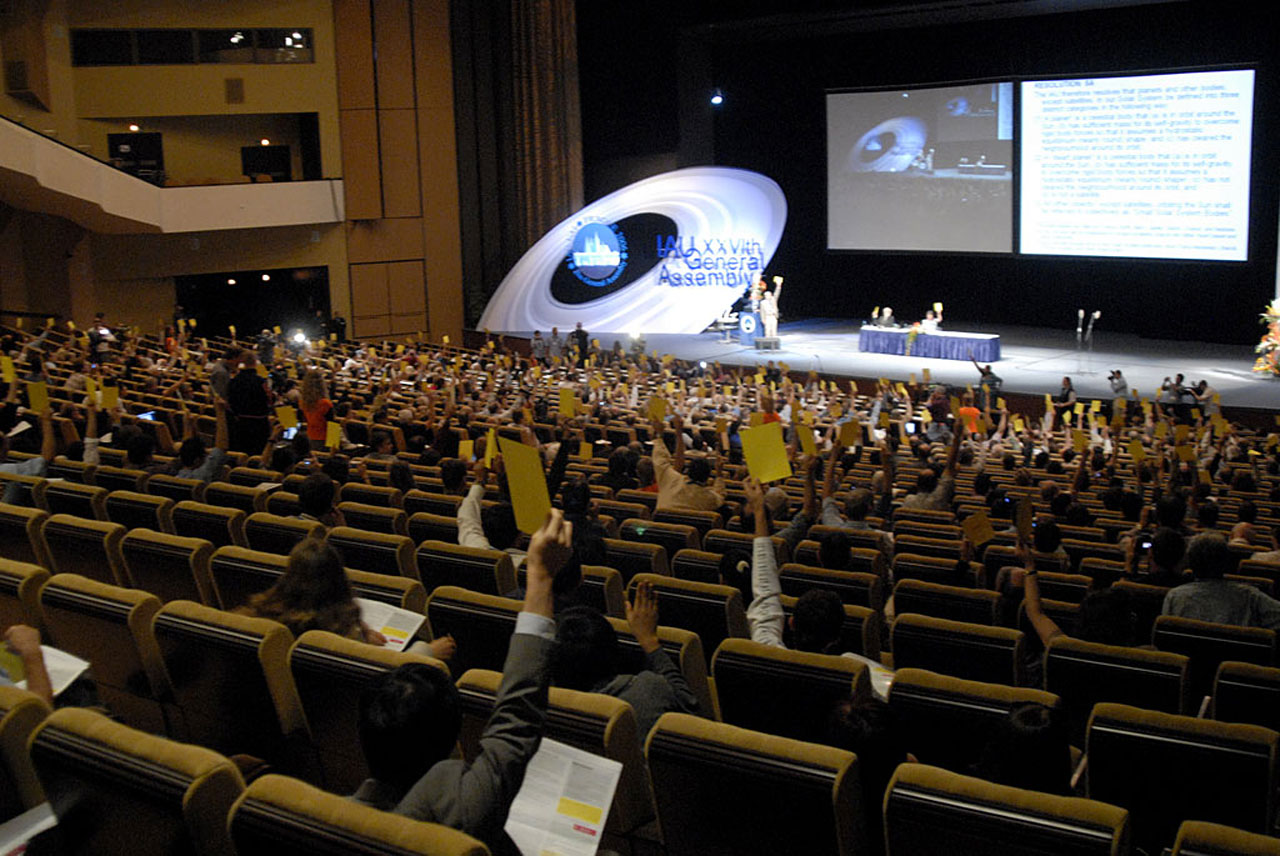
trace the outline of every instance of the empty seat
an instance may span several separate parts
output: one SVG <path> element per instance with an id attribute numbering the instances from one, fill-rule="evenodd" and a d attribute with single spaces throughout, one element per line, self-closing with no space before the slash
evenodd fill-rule
<path id="1" fill-rule="evenodd" d="M 1145 643 L 1151 639 L 1155 623 L 1162 612 L 1164 599 L 1168 592 L 1168 588 L 1141 583 L 1126 579 L 1122 579 L 1112 584 L 1114 589 L 1128 593 L 1135 618 L 1134 638 Z"/>
<path id="2" fill-rule="evenodd" d="M 12 560 L 50 567 L 50 562 L 41 533 L 43 526 L 49 515 L 45 510 L 4 503 L 0 503 L 0 555 Z"/>
<path id="3" fill-rule="evenodd" d="M 676 553 L 672 559 L 670 565 L 672 575 L 679 579 L 705 583 L 718 584 L 722 581 L 722 565 L 728 560 L 724 554 L 699 550 L 683 549 Z"/>
<path id="4" fill-rule="evenodd" d="M 39 593 L 41 588 L 50 577 L 49 571 L 39 565 L 0 558 L 0 627 L 7 628 L 16 624 L 25 624 L 43 630 L 43 618 L 39 603 Z"/>
<path id="5" fill-rule="evenodd" d="M 854 659 L 834 655 L 799 652 L 742 639 L 724 639 L 712 658 L 711 671 L 722 717 L 725 722 L 771 734 L 803 740 L 820 740 L 827 720 L 836 702 L 847 697 L 869 698 L 871 693 L 869 670 L 865 664 Z"/>
<path id="6" fill-rule="evenodd" d="M 53 514 L 66 514 L 88 519 L 106 520 L 106 499 L 109 492 L 104 488 L 68 481 L 49 481 L 45 480 L 34 488 L 34 497 L 37 506 Z"/>
<path id="7" fill-rule="evenodd" d="M 267 497 L 264 510 L 268 513 L 283 517 L 296 517 L 302 513 L 301 504 L 297 494 L 283 490 L 269 492 Z"/>
<path id="8" fill-rule="evenodd" d="M 623 520 L 631 518 L 649 519 L 654 515 L 649 506 L 639 503 L 597 498 L 594 503 L 598 512 L 603 515 L 608 515 L 617 520 Z"/>
<path id="9" fill-rule="evenodd" d="M 1219 721 L 1230 722 L 1251 723 L 1280 731 L 1280 668 L 1271 668 L 1248 663 L 1227 661 L 1220 664 L 1213 688 L 1212 718 Z"/>
<path id="10" fill-rule="evenodd" d="M 418 580 L 418 573 L 414 558 L 414 544 L 408 537 L 360 530 L 350 527 L 333 527 L 327 534 L 327 542 L 342 554 L 344 567 L 378 573 L 404 576 Z"/>
<path id="11" fill-rule="evenodd" d="M 637 574 L 644 573 L 667 575 L 669 566 L 665 549 L 655 544 L 605 538 L 606 565 L 620 571 L 625 584 Z"/>
<path id="12" fill-rule="evenodd" d="M 278 856 L 336 856 L 355 853 L 379 856 L 486 856 L 488 849 L 474 838 L 442 825 L 418 821 L 363 805 L 285 776 L 269 774 L 255 780 L 235 805 L 229 820 L 229 831 L 237 852 L 243 856 L 269 853 Z"/>
<path id="13" fill-rule="evenodd" d="M 60 574 L 51 578 L 40 592 L 40 604 L 52 644 L 89 662 L 99 698 L 107 708 L 129 725 L 152 732 L 181 733 L 181 723 L 171 702 L 169 682 L 152 629 L 152 620 L 162 605 L 157 596 L 139 590 L 110 585 L 75 574 Z"/>
<path id="14" fill-rule="evenodd" d="M 671 508 L 664 508 L 652 512 L 651 519 L 655 522 L 692 526 L 698 531 L 700 537 L 706 535 L 710 530 L 723 528 L 724 523 L 722 515 L 715 511 L 700 511 L 691 509 Z"/>
<path id="15" fill-rule="evenodd" d="M 1071 854 L 1075 856 L 1114 856 L 1126 853 L 1129 816 L 1122 808 L 1091 800 L 1037 793 L 1000 785 L 923 764 L 903 764 L 898 767 L 885 794 L 884 809 L 887 853 L 891 856 L 980 856 L 995 853 L 1011 856 L 1042 856 L 1046 854 Z"/>
<path id="16" fill-rule="evenodd" d="M 51 515 L 45 522 L 41 534 L 49 560 L 49 569 L 55 573 L 75 573 L 110 584 L 127 584 L 120 548 L 125 532 L 125 526 L 105 521 L 91 520 L 63 514 Z"/>
<path id="17" fill-rule="evenodd" d="M 610 696 L 553 687 L 550 691 L 544 735 L 596 755 L 612 759 L 623 766 L 606 827 L 607 834 L 628 835 L 653 819 L 654 812 L 647 772 L 641 748 L 641 740 L 647 735 L 638 735 L 634 712 L 626 702 Z M 457 684 L 464 718 L 459 741 L 465 758 L 473 761 L 479 753 L 479 739 L 493 711 L 502 674 L 491 670 L 472 670 L 462 675 Z"/>
<path id="18" fill-rule="evenodd" d="M 764 734 L 679 713 L 669 713 L 661 717 L 648 739 L 646 753 L 665 849 L 668 856 L 738 856 L 742 854 L 795 853 L 817 856 L 860 853 L 864 838 L 856 756 L 843 750 Z"/>
<path id="19" fill-rule="evenodd" d="M 782 566 L 779 573 L 781 590 L 784 594 L 798 597 L 809 590 L 822 589 L 835 592 L 843 603 L 865 607 L 877 611 L 882 611 L 884 607 L 883 580 L 877 574 L 833 570 L 794 563 L 788 563 Z"/>
<path id="20" fill-rule="evenodd" d="M 380 574 L 352 569 L 345 570 L 355 596 L 385 603 L 415 612 L 424 613 L 427 594 L 420 582 L 406 577 Z"/>
<path id="21" fill-rule="evenodd" d="M 894 587 L 894 612 L 898 615 L 913 613 L 975 624 L 996 625 L 1000 619 L 1002 598 L 998 592 L 983 589 L 952 586 L 915 579 L 902 579 Z"/>
<path id="22" fill-rule="evenodd" d="M 227 829 L 227 817 L 245 785 L 234 763 L 210 749 L 182 744 L 132 729 L 89 709 L 67 708 L 54 712 L 36 729 L 31 744 L 31 758 L 59 823 L 60 854 L 136 854 L 140 856 L 186 853 L 208 856 L 234 856 Z"/>
<path id="23" fill-rule="evenodd" d="M 94 484 L 93 476 L 97 465 L 87 464 L 82 461 L 74 461 L 59 455 L 46 469 L 45 477 L 51 479 L 61 479 L 90 485 Z"/>
<path id="24" fill-rule="evenodd" d="M 1277 746 L 1280 734 L 1254 725 L 1224 723 L 1150 711 L 1118 704 L 1104 703 L 1095 706 L 1088 728 L 1088 796 L 1128 809 L 1132 816 L 1133 844 L 1154 853 L 1174 839 L 1179 824 L 1187 818 L 1221 823 L 1252 832 L 1270 832 L 1275 818 Z"/>
<path id="25" fill-rule="evenodd" d="M 920 668 L 968 679 L 1017 686 L 1022 680 L 1024 635 L 1021 631 L 1000 627 L 992 627 L 910 614 L 899 616 L 894 622 L 891 632 L 895 668 Z"/>
<path id="26" fill-rule="evenodd" d="M 407 535 L 407 516 L 403 510 L 397 507 L 391 507 L 362 503 L 345 501 L 339 504 L 338 509 L 342 515 L 345 525 L 359 529 L 397 535 Z"/>
<path id="27" fill-rule="evenodd" d="M 166 497 L 172 499 L 177 503 L 188 501 L 202 502 L 206 483 L 198 479 L 180 478 L 163 474 L 154 474 L 146 481 L 146 492 L 151 495 Z"/>
<path id="28" fill-rule="evenodd" d="M 247 546 L 255 551 L 280 553 L 286 555 L 299 543 L 310 538 L 324 538 L 325 526 L 318 521 L 278 516 L 264 512 L 249 514 L 245 522 L 245 537 Z"/>
<path id="29" fill-rule="evenodd" d="M 106 519 L 124 525 L 126 529 L 145 528 L 161 532 L 173 532 L 172 513 L 175 502 L 171 498 L 129 491 L 112 491 L 105 499 Z"/>
<path id="30" fill-rule="evenodd" d="M 286 770 L 300 772 L 308 769 L 306 722 L 288 666 L 288 653 L 294 639 L 288 629 L 274 621 L 233 614 L 187 601 L 176 601 L 165 605 L 154 618 L 153 626 L 178 706 L 181 710 L 191 740 L 229 754 L 246 753 L 282 766 Z"/>
<path id="31" fill-rule="evenodd" d="M 1045 689 L 1062 697 L 1073 739 L 1082 739 L 1094 705 L 1099 702 L 1117 702 L 1170 713 L 1189 713 L 1188 657 L 1174 653 L 1100 644 L 1063 636 L 1053 639 L 1045 656 L 1044 681 Z"/>
<path id="32" fill-rule="evenodd" d="M 1223 825 L 1198 821 L 1186 821 L 1181 824 L 1172 852 L 1172 856 L 1280 856 L 1280 839 L 1267 835 L 1254 834 Z"/>
<path id="33" fill-rule="evenodd" d="M 148 529 L 133 529 L 122 539 L 121 548 L 127 578 L 132 586 L 155 594 L 163 602 L 186 599 L 193 600 L 209 605 L 215 605 L 217 601 L 208 569 L 214 547 L 206 540 L 166 534 Z"/>
<path id="34" fill-rule="evenodd" d="M 895 551 L 899 554 L 907 554 L 915 556 L 936 558 L 950 561 L 953 565 L 960 557 L 962 543 L 960 537 L 950 538 L 939 538 L 906 534 L 895 536 Z"/>
<path id="35" fill-rule="evenodd" d="M 445 494 L 441 494 L 418 490 L 412 490 L 404 494 L 403 501 L 403 507 L 407 514 L 412 515 L 422 512 L 443 516 L 456 518 L 457 510 L 464 497 Z"/>
<path id="36" fill-rule="evenodd" d="M 1162 616 L 1156 621 L 1152 639 L 1158 649 L 1187 655 L 1190 659 L 1190 679 L 1194 702 L 1211 692 L 1212 682 L 1220 664 L 1225 661 L 1237 661 L 1266 666 L 1274 665 L 1276 656 L 1276 631 L 1259 628 L 1230 626 L 1170 616 Z"/>
<path id="37" fill-rule="evenodd" d="M 988 742 L 1003 726 L 1011 711 L 1021 704 L 1034 703 L 1061 711 L 1061 700 L 1056 695 L 1040 690 L 962 679 L 915 668 L 903 668 L 896 671 L 889 693 L 889 702 L 903 742 L 922 763 L 964 773 L 979 761 Z"/>
<path id="38" fill-rule="evenodd" d="M 747 639 L 750 635 L 741 593 L 736 587 L 694 582 L 653 574 L 639 574 L 632 578 L 628 589 L 633 592 L 639 584 L 647 582 L 653 586 L 661 605 L 661 621 L 666 626 L 683 628 L 699 634 L 704 652 L 714 652 L 723 640 L 734 638 Z"/>
<path id="39" fill-rule="evenodd" d="M 151 492 L 146 489 L 151 477 L 146 471 L 112 466 L 101 465 L 95 470 L 94 481 L 95 486 L 104 488 L 109 491 L 120 490 L 125 490 L 137 492 Z"/>
<path id="40" fill-rule="evenodd" d="M 237 508 L 243 511 L 248 515 L 265 510 L 265 505 L 267 493 L 257 488 L 223 482 L 211 482 L 205 486 L 202 501 L 208 504 Z"/>
<path id="41" fill-rule="evenodd" d="M 227 482 L 233 485 L 255 488 L 261 485 L 279 485 L 284 477 L 279 471 L 240 466 L 231 468 L 227 476 Z"/>
<path id="42" fill-rule="evenodd" d="M 510 637 L 515 628 L 516 618 L 522 607 L 519 601 L 493 595 L 483 594 L 454 586 L 442 586 L 436 588 L 428 597 L 426 609 L 427 619 L 432 639 L 451 634 L 457 642 L 457 650 L 450 662 L 451 670 L 464 673 L 473 668 L 501 671 L 504 665 Z"/>
<path id="43" fill-rule="evenodd" d="M 441 585 L 457 586 L 483 593 L 506 596 L 516 589 L 516 578 L 511 556 L 502 551 L 462 546 L 437 540 L 426 540 L 419 545 L 415 555 L 417 573 L 428 592 Z"/>
<path id="44" fill-rule="evenodd" d="M 703 549 L 728 555 L 736 554 L 744 556 L 749 562 L 753 549 L 754 536 L 748 533 L 731 531 L 726 529 L 716 529 L 707 533 L 703 540 Z M 779 567 L 791 560 L 790 552 L 784 540 L 776 536 L 772 539 L 775 550 L 775 556 Z M 815 561 L 808 564 L 816 564 Z"/>
<path id="45" fill-rule="evenodd" d="M 641 519 L 630 519 L 622 522 L 619 531 L 621 540 L 659 545 L 665 550 L 668 566 L 672 557 L 682 549 L 701 549 L 701 536 L 695 527 L 683 524 L 662 523 Z"/>
<path id="46" fill-rule="evenodd" d="M 408 519 L 406 525 L 408 536 L 416 543 L 430 540 L 456 544 L 458 540 L 458 524 L 455 516 L 448 516 L 432 513 L 419 511 L 412 514 Z"/>
<path id="47" fill-rule="evenodd" d="M 219 608 L 230 611 L 245 605 L 251 596 L 268 589 L 282 576 L 288 565 L 288 556 L 251 550 L 243 547 L 228 546 L 219 548 L 213 552 L 209 560 L 210 576 L 216 599 L 216 604 Z"/>
<path id="48" fill-rule="evenodd" d="M 50 713 L 49 705 L 35 695 L 11 686 L 0 686 L 0 822 L 6 821 L 44 802 L 45 797 L 30 759 L 28 741 L 33 731 Z"/>
<path id="49" fill-rule="evenodd" d="M 979 578 L 982 567 L 971 562 L 967 569 L 958 563 L 957 558 L 945 558 L 899 552 L 893 559 L 893 580 L 897 583 L 907 579 L 915 579 L 947 585 L 970 587 L 974 586 Z"/>
<path id="50" fill-rule="evenodd" d="M 340 486 L 339 496 L 340 501 L 344 503 L 350 502 L 387 508 L 403 508 L 403 492 L 397 488 L 363 484 L 359 482 L 348 482 Z"/>
<path id="51" fill-rule="evenodd" d="M 408 663 L 421 663 L 441 669 L 447 676 L 449 668 L 433 658 L 380 648 L 323 631 L 308 631 L 296 640 L 289 654 L 289 665 L 320 762 L 325 787 L 333 793 L 348 794 L 354 792 L 369 774 L 362 749 L 358 730 L 360 693 L 374 677 Z"/>
<path id="52" fill-rule="evenodd" d="M 232 546 L 246 546 L 243 526 L 248 515 L 242 510 L 225 506 L 212 505 L 188 500 L 177 502 L 172 511 L 173 532 L 177 535 L 202 538 L 211 542 L 215 547 Z"/>

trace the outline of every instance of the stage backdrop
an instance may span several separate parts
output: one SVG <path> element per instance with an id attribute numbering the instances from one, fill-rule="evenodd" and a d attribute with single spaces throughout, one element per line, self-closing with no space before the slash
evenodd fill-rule
<path id="1" fill-rule="evenodd" d="M 552 228 L 514 265 L 492 297 L 480 321 L 480 328 L 508 332 L 573 328 L 578 321 L 591 332 L 697 333 L 703 330 L 735 302 L 766 267 L 779 245 L 787 215 L 786 199 L 777 183 L 758 173 L 737 168 L 693 167 L 646 178 L 597 200 Z"/>

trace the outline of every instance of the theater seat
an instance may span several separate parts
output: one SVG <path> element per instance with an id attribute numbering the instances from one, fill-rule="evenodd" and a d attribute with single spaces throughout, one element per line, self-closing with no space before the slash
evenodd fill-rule
<path id="1" fill-rule="evenodd" d="M 310 538 L 324 538 L 325 526 L 318 521 L 278 516 L 264 512 L 256 512 L 248 516 L 245 522 L 245 537 L 247 546 L 253 550 L 288 555 L 296 545 Z"/>
<path id="2" fill-rule="evenodd" d="M 1160 616 L 1156 621 L 1152 639 L 1158 649 L 1187 655 L 1190 659 L 1190 679 L 1193 704 L 1211 692 L 1214 677 L 1220 664 L 1225 661 L 1237 661 L 1272 667 L 1276 663 L 1277 635 L 1275 631 L 1258 628 L 1223 625 L 1171 616 Z"/>
<path id="3" fill-rule="evenodd" d="M 710 530 L 723 528 L 724 522 L 722 515 L 718 512 L 712 511 L 701 511 L 690 509 L 664 508 L 652 512 L 651 519 L 655 522 L 691 526 L 697 530 L 700 538 L 705 536 Z"/>
<path id="4" fill-rule="evenodd" d="M 887 856 L 1034 856 L 1069 853 L 1073 856 L 1117 856 L 1128 853 L 1129 812 L 1112 805 L 1081 798 L 1056 796 L 1004 786 L 930 766 L 909 763 L 898 766 L 884 797 Z"/>
<path id="5" fill-rule="evenodd" d="M 912 613 L 963 622 L 993 626 L 1000 621 L 1002 598 L 998 592 L 984 589 L 953 586 L 916 579 L 902 579 L 895 585 L 893 593 L 894 611 L 899 616 Z"/>
<path id="6" fill-rule="evenodd" d="M 0 627 L 7 628 L 16 624 L 24 624 L 43 630 L 43 617 L 39 603 L 39 591 L 50 577 L 49 571 L 38 565 L 0 558 Z"/>
<path id="7" fill-rule="evenodd" d="M 552 687 L 550 691 L 544 736 L 621 763 L 622 770 L 607 823 L 606 834 L 629 836 L 653 819 L 655 814 L 641 744 L 644 735 L 638 735 L 634 712 L 626 702 L 610 696 Z M 465 760 L 472 761 L 478 756 L 480 737 L 494 709 L 502 673 L 489 670 L 471 670 L 461 676 L 457 683 L 464 718 L 459 740 Z"/>
<path id="8" fill-rule="evenodd" d="M 127 529 L 146 528 L 161 532 L 173 533 L 172 514 L 175 503 L 171 498 L 129 491 L 112 491 L 106 498 L 106 519 L 124 525 Z"/>
<path id="9" fill-rule="evenodd" d="M 200 856 L 235 856 L 227 831 L 227 816 L 245 786 L 235 764 L 216 752 L 140 732 L 88 709 L 66 708 L 53 712 L 36 730 L 31 743 L 31 757 L 55 814 L 59 817 L 60 854 L 131 854 L 153 856 L 188 853 Z"/>
<path id="10" fill-rule="evenodd" d="M 208 504 L 240 509 L 248 515 L 265 510 L 267 493 L 257 488 L 217 481 L 206 484 L 201 501 Z"/>
<path id="11" fill-rule="evenodd" d="M 1280 839 L 1272 836 L 1250 833 L 1224 825 L 1197 821 L 1186 821 L 1180 826 L 1171 856 L 1280 856 Z"/>
<path id="12" fill-rule="evenodd" d="M 1012 709 L 1021 704 L 1034 703 L 1061 711 L 1059 696 L 1036 689 L 961 679 L 917 668 L 901 668 L 895 674 L 888 701 L 904 743 L 921 762 L 963 773 L 980 760 L 986 744 L 1001 727 Z"/>
<path id="13" fill-rule="evenodd" d="M 245 605 L 253 595 L 268 589 L 282 576 L 288 565 L 288 557 L 280 554 L 256 551 L 236 546 L 219 547 L 210 557 L 210 575 L 218 608 L 230 611 Z"/>
<path id="14" fill-rule="evenodd" d="M 884 620 L 882 614 L 865 607 L 848 604 L 842 604 L 844 614 L 840 637 L 834 650 L 839 653 L 854 653 L 868 658 L 878 663 L 881 659 L 882 643 L 884 632 Z M 789 618 L 793 616 L 798 599 L 784 594 L 781 599 L 784 614 Z"/>
<path id="15" fill-rule="evenodd" d="M 246 547 L 244 525 L 247 515 L 243 510 L 222 506 L 210 505 L 189 500 L 179 502 L 173 507 L 172 517 L 174 533 L 181 536 L 202 538 L 209 541 L 217 548 L 228 546 Z"/>
<path id="16" fill-rule="evenodd" d="M 108 709 L 127 724 L 143 730 L 180 737 L 186 733 L 179 711 L 172 704 L 172 690 L 151 624 L 162 605 L 157 596 L 138 590 L 109 585 L 75 574 L 62 574 L 52 577 L 40 592 L 40 602 L 52 644 L 89 662 L 99 698 Z"/>
<path id="17" fill-rule="evenodd" d="M 920 668 L 967 679 L 1018 686 L 1022 679 L 1024 635 L 1021 631 L 1000 627 L 993 627 L 909 614 L 897 616 L 891 631 L 894 668 Z"/>
<path id="18" fill-rule="evenodd" d="M 717 529 L 706 533 L 703 542 L 703 549 L 727 555 L 736 553 L 741 554 L 749 561 L 753 551 L 754 536 L 748 533 L 731 531 L 727 529 Z M 790 552 L 785 541 L 781 537 L 773 536 L 772 541 L 778 566 L 780 567 L 791 560 Z M 808 564 L 816 564 L 815 560 Z"/>
<path id="19" fill-rule="evenodd" d="M 412 515 L 422 512 L 448 517 L 456 518 L 458 508 L 464 497 L 418 490 L 413 490 L 404 494 L 403 501 L 403 507 L 407 514 Z"/>
<path id="20" fill-rule="evenodd" d="M 105 583 L 127 585 L 120 547 L 126 530 L 122 525 L 105 521 L 91 520 L 63 514 L 55 514 L 45 521 L 41 534 L 50 563 L 50 570 L 56 573 L 76 573 Z"/>
<path id="21" fill-rule="evenodd" d="M 1250 723 L 1280 731 L 1280 668 L 1271 668 L 1248 663 L 1226 661 L 1219 666 L 1214 685 L 1211 715 L 1213 719 L 1224 722 Z"/>
<path id="22" fill-rule="evenodd" d="M 0 822 L 4 822 L 44 802 L 45 797 L 30 758 L 28 744 L 31 733 L 51 713 L 48 704 L 32 693 L 9 686 L 0 686 Z"/>
<path id="23" fill-rule="evenodd" d="M 376 506 L 384 508 L 392 508 L 401 509 L 403 505 L 403 492 L 397 488 L 373 485 L 368 485 L 358 482 L 349 482 L 342 485 L 339 490 L 339 500 L 343 503 L 349 502 Z"/>
<path id="24" fill-rule="evenodd" d="M 719 719 L 718 707 L 711 691 L 708 678 L 707 659 L 704 655 L 700 639 L 694 632 L 681 628 L 659 625 L 657 632 L 659 644 L 682 673 L 691 692 L 699 699 L 699 715 L 714 719 Z M 606 617 L 619 639 L 619 659 L 617 670 L 619 674 L 636 674 L 645 668 L 646 656 L 625 620 L 612 617 Z"/>
<path id="25" fill-rule="evenodd" d="M 456 516 L 419 511 L 414 513 L 408 518 L 406 526 L 408 535 L 415 544 L 430 540 L 456 544 L 458 540 L 458 525 Z"/>
<path id="26" fill-rule="evenodd" d="M 746 639 L 750 637 L 741 592 L 735 587 L 693 582 L 655 574 L 639 574 L 632 578 L 628 591 L 632 598 L 639 583 L 648 583 L 652 585 L 659 599 L 661 622 L 666 626 L 682 628 L 697 633 L 701 640 L 704 652 L 714 652 L 723 640 L 733 638 Z"/>
<path id="27" fill-rule="evenodd" d="M 957 573 L 958 557 L 946 558 L 900 552 L 894 556 L 892 567 L 895 584 L 907 579 L 913 579 L 955 586 L 974 587 L 980 578 L 981 566 L 975 563 L 969 563 L 969 567 Z"/>
<path id="28" fill-rule="evenodd" d="M 315 774 L 313 758 L 307 745 L 307 725 L 288 666 L 288 653 L 294 639 L 288 629 L 274 621 L 233 614 L 187 601 L 176 601 L 165 605 L 154 618 L 153 626 L 178 706 L 182 711 L 191 741 L 230 754 L 245 753 L 278 765 L 286 771 Z"/>
<path id="29" fill-rule="evenodd" d="M 779 573 L 781 590 L 784 594 L 798 597 L 813 589 L 823 589 L 835 592 L 843 603 L 865 607 L 880 612 L 884 607 L 884 585 L 882 576 L 871 573 L 833 570 L 794 563 L 789 563 L 782 566 Z"/>
<path id="30" fill-rule="evenodd" d="M 155 496 L 165 497 L 171 499 L 176 503 L 187 501 L 203 502 L 206 483 L 198 479 L 180 478 L 163 474 L 154 474 L 146 482 L 146 493 Z"/>
<path id="31" fill-rule="evenodd" d="M 4 503 L 0 503 L 0 554 L 9 559 L 50 568 L 50 561 L 41 533 L 42 528 L 49 517 L 48 513 L 40 509 Z"/>
<path id="32" fill-rule="evenodd" d="M 820 740 L 828 716 L 836 702 L 845 698 L 868 699 L 871 695 L 870 677 L 867 665 L 854 659 L 834 655 L 799 652 L 755 642 L 748 639 L 725 639 L 714 653 L 711 664 L 711 675 L 715 685 L 721 716 L 725 722 L 765 733 L 802 740 Z"/>
<path id="33" fill-rule="evenodd" d="M 642 573 L 669 575 L 669 565 L 665 549 L 659 545 L 626 540 L 605 538 L 604 542 L 606 557 L 606 565 L 615 569 L 622 575 L 624 584 L 628 584 L 635 575 Z"/>
<path id="34" fill-rule="evenodd" d="M 1105 703 L 1095 706 L 1088 728 L 1088 796 L 1129 809 L 1132 815 L 1134 845 L 1153 853 L 1173 840 L 1180 823 L 1189 819 L 1206 820 L 1260 833 L 1271 833 L 1275 819 L 1277 750 L 1280 734 L 1254 725 L 1224 723 L 1150 711 L 1123 705 Z"/>
<path id="35" fill-rule="evenodd" d="M 658 545 L 665 550 L 668 567 L 673 556 L 682 549 L 702 549 L 700 533 L 695 527 L 683 524 L 663 523 L 641 519 L 630 519 L 622 522 L 619 529 L 619 533 L 622 540 Z"/>
<path id="36" fill-rule="evenodd" d="M 151 492 L 146 489 L 151 476 L 147 471 L 121 467 L 101 465 L 94 472 L 94 485 L 110 491 L 119 490 L 125 490 L 137 492 Z"/>
<path id="37" fill-rule="evenodd" d="M 391 507 L 365 503 L 343 501 L 337 508 L 342 515 L 345 525 L 358 529 L 396 535 L 407 535 L 407 516 L 403 510 L 397 507 Z"/>
<path id="38" fill-rule="evenodd" d="M 502 671 L 510 638 L 515 628 L 516 618 L 521 609 L 521 601 L 472 591 L 454 586 L 439 586 L 428 597 L 426 609 L 427 621 L 433 639 L 452 634 L 458 644 L 456 653 L 450 663 L 451 671 L 462 673 L 474 668 Z"/>
<path id="39" fill-rule="evenodd" d="M 700 550 L 682 549 L 670 560 L 671 575 L 678 579 L 714 584 L 719 584 L 722 578 L 721 569 L 726 557 L 722 554 Z"/>
<path id="40" fill-rule="evenodd" d="M 425 614 L 425 608 L 427 593 L 420 582 L 406 577 L 380 574 L 347 568 L 345 572 L 351 585 L 354 596 L 385 603 L 414 612 Z"/>
<path id="41" fill-rule="evenodd" d="M 369 774 L 360 742 L 358 726 L 360 693 L 376 676 L 409 663 L 421 663 L 440 669 L 448 676 L 449 670 L 444 663 L 429 657 L 389 650 L 322 631 L 308 631 L 298 638 L 289 653 L 289 665 L 318 756 L 325 788 L 334 793 L 347 794 L 354 792 Z"/>
<path id="42" fill-rule="evenodd" d="M 428 592 L 442 585 L 456 586 L 482 593 L 504 596 L 515 590 L 517 583 L 511 556 L 502 551 L 462 546 L 437 540 L 428 540 L 420 543 L 415 554 L 417 573 Z"/>
<path id="43" fill-rule="evenodd" d="M 384 574 L 404 576 L 418 580 L 418 572 L 414 560 L 414 544 L 408 537 L 365 531 L 344 526 L 331 528 L 326 537 L 327 542 L 342 554 L 344 567 Z"/>
<path id="44" fill-rule="evenodd" d="M 443 825 L 417 821 L 357 803 L 286 776 L 269 774 L 254 781 L 232 809 L 229 825 L 230 835 L 240 856 L 269 853 L 278 856 L 344 856 L 357 853 L 378 856 L 486 856 L 489 849 L 473 838 Z"/>
<path id="45" fill-rule="evenodd" d="M 660 718 L 645 747 L 663 841 L 668 856 L 741 856 L 745 854 L 795 853 L 810 856 L 851 856 L 862 853 L 864 837 L 856 757 L 850 752 L 756 732 L 679 713 L 667 713 Z"/>
<path id="46" fill-rule="evenodd" d="M 193 600 L 209 605 L 216 605 L 217 600 L 209 570 L 213 547 L 207 540 L 166 534 L 148 529 L 132 529 L 121 542 L 121 549 L 127 578 L 132 586 L 155 594 L 163 603 L 175 600 Z"/>
<path id="47" fill-rule="evenodd" d="M 74 482 L 43 480 L 34 486 L 33 493 L 36 505 L 52 514 L 65 514 L 95 520 L 106 520 L 106 499 L 109 492 L 104 488 Z"/>

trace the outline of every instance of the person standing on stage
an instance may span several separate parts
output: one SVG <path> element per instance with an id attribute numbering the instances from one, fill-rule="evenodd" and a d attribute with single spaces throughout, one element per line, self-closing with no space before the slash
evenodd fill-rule
<path id="1" fill-rule="evenodd" d="M 775 278 L 775 287 L 773 291 L 765 291 L 760 301 L 760 311 L 765 338 L 776 338 L 777 334 L 778 314 L 778 302 L 782 286 L 781 278 Z"/>
<path id="2" fill-rule="evenodd" d="M 1112 392 L 1118 398 L 1122 398 L 1127 397 L 1129 390 L 1127 381 L 1120 370 L 1116 369 L 1109 374 L 1108 378 Z"/>
<path id="3" fill-rule="evenodd" d="M 1076 392 L 1069 377 L 1064 376 L 1062 382 L 1062 386 L 1054 401 L 1055 414 L 1060 419 L 1065 411 L 1071 410 L 1076 402 L 1077 398 Z"/>
<path id="4" fill-rule="evenodd" d="M 590 343 L 589 335 L 583 327 L 582 322 L 579 321 L 570 335 L 571 342 L 578 350 L 578 359 L 585 359 L 589 351 Z"/>

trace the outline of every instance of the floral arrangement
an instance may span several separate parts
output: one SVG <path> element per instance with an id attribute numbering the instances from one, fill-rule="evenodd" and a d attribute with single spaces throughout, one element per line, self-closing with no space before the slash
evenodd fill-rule
<path id="1" fill-rule="evenodd" d="M 913 323 L 907 334 L 905 346 L 905 355 L 910 356 L 914 344 L 920 332 L 920 322 Z"/>
<path id="2" fill-rule="evenodd" d="M 1255 372 L 1268 373 L 1280 378 L 1280 299 L 1269 305 L 1260 315 L 1260 322 L 1267 328 L 1255 350 L 1258 355 L 1253 368 Z"/>

